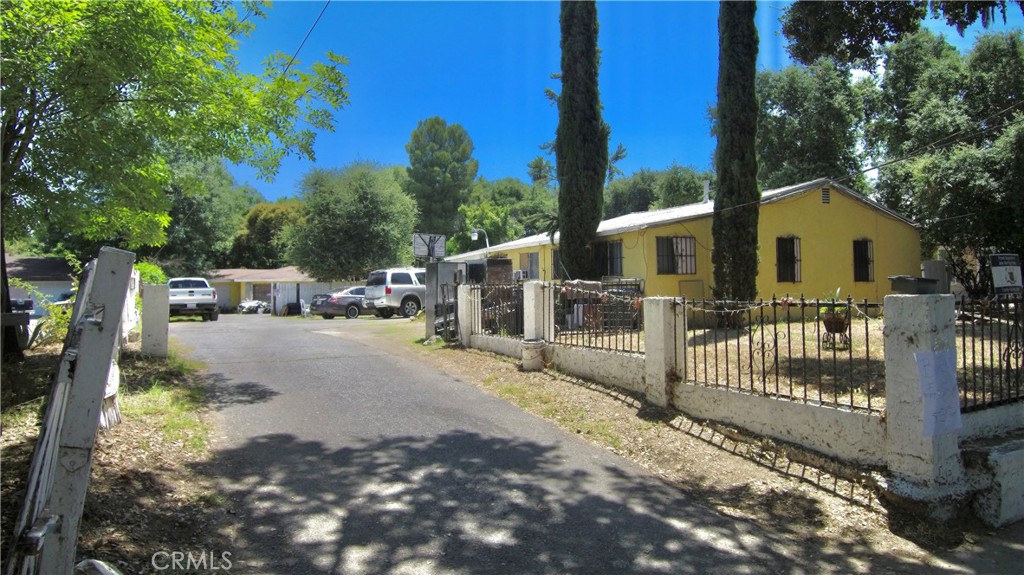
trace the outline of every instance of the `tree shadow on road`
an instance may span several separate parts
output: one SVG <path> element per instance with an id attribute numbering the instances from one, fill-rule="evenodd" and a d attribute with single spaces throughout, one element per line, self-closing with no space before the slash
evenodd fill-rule
<path id="1" fill-rule="evenodd" d="M 594 468 L 594 472 L 566 470 L 563 451 L 557 446 L 457 431 L 434 437 L 397 437 L 362 440 L 356 448 L 327 449 L 323 444 L 280 434 L 260 437 L 198 465 L 198 471 L 214 480 L 229 499 L 220 528 L 232 542 L 232 573 L 392 573 L 396 572 L 530 574 L 804 572 L 914 572 L 922 566 L 908 558 L 886 556 L 855 535 L 835 540 L 826 535 L 767 532 L 752 522 L 719 514 L 693 497 L 643 473 L 614 467 Z"/>

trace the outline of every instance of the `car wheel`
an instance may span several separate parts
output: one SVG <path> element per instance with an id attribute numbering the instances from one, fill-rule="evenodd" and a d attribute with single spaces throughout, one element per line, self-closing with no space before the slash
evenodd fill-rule
<path id="1" fill-rule="evenodd" d="M 394 311 L 390 309 L 382 309 L 377 312 L 378 316 L 384 319 L 389 319 L 394 315 Z"/>
<path id="2" fill-rule="evenodd" d="M 330 314 L 322 314 L 323 319 L 328 320 L 330 320 L 334 318 L 334 315 Z"/>
<path id="3" fill-rule="evenodd" d="M 355 305 L 349 305 L 346 309 L 346 317 L 349 319 L 355 319 L 359 317 L 360 313 L 359 307 Z"/>
<path id="4" fill-rule="evenodd" d="M 217 321 L 219 318 L 219 311 L 220 310 L 216 309 L 211 312 L 209 317 L 210 321 Z"/>
<path id="5" fill-rule="evenodd" d="M 210 321 L 210 314 L 206 313 L 202 313 L 201 316 L 201 320 L 204 322 Z"/>
<path id="6" fill-rule="evenodd" d="M 401 308 L 403 316 L 407 318 L 412 318 L 418 313 L 419 309 L 419 304 L 416 300 L 412 298 L 408 298 L 402 302 L 402 306 Z"/>

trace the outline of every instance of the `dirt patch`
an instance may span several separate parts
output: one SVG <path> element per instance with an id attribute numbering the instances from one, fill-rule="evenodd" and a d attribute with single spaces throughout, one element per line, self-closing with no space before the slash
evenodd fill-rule
<path id="1" fill-rule="evenodd" d="M 165 551 L 226 548 L 217 524 L 224 512 L 222 499 L 208 481 L 194 473 L 194 466 L 207 458 L 206 452 L 163 432 L 161 415 L 135 414 L 111 429 L 99 432 L 92 461 L 91 477 L 79 531 L 78 560 L 91 558 L 104 560 L 127 574 L 157 573 L 152 561 L 154 552 Z M 5 425 L 0 436 L 3 463 L 0 496 L 3 500 L 1 544 L 6 557 L 12 532 L 24 498 L 29 466 L 37 438 L 50 378 L 59 358 L 59 349 L 33 350 L 22 366 L 5 366 L 5 391 L 18 382 L 18 399 L 27 400 L 17 418 L 9 417 L 16 407 L 14 394 L 4 396 Z M 202 378 L 195 374 L 184 375 L 160 362 L 145 361 L 130 355 L 122 356 L 122 392 L 129 394 L 157 386 L 202 388 Z"/>

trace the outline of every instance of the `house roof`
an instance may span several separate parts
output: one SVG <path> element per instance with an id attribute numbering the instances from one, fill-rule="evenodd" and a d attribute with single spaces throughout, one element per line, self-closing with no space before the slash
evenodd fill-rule
<path id="1" fill-rule="evenodd" d="M 252 283 L 296 283 L 315 282 L 316 280 L 300 271 L 293 265 L 275 269 L 248 269 L 242 268 L 213 270 L 210 274 L 209 280 L 213 283 L 247 282 Z"/>
<path id="2" fill-rule="evenodd" d="M 7 275 L 29 282 L 48 281 L 71 281 L 75 274 L 72 268 L 64 258 L 56 257 L 7 257 Z"/>
<path id="3" fill-rule="evenodd" d="M 657 210 L 631 213 L 600 222 L 596 235 L 602 237 L 710 216 L 714 210 L 714 201 L 708 201 Z M 825 186 L 848 196 L 909 225 L 915 225 L 899 214 L 872 200 L 829 178 L 820 178 L 815 180 L 781 188 L 763 191 L 761 195 L 761 205 L 769 204 Z M 485 251 L 489 252 L 540 246 L 552 242 L 550 235 L 543 233 L 492 246 Z M 484 258 L 485 249 L 455 255 L 445 259 L 449 261 L 466 261 Z M 554 234 L 554 243 L 558 244 L 559 234 Z"/>

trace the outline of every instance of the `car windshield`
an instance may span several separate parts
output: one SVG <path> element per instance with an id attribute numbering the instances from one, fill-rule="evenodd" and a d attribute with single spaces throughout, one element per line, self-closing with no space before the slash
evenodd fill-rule
<path id="1" fill-rule="evenodd" d="M 371 273 L 366 283 L 366 286 L 372 286 L 385 285 L 387 275 L 385 271 L 379 271 L 377 272 L 371 272 Z"/>
<path id="2" fill-rule="evenodd" d="M 187 279 L 185 280 L 174 280 L 169 282 L 170 289 L 197 288 L 208 288 L 207 284 L 202 280 L 193 280 Z"/>

